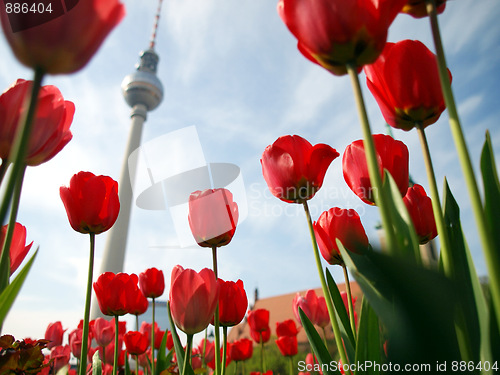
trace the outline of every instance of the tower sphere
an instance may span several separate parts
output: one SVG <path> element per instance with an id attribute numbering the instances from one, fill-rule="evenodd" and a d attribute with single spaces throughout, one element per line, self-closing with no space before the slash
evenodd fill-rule
<path id="1" fill-rule="evenodd" d="M 146 106 L 148 111 L 155 109 L 161 102 L 163 98 L 163 87 L 160 81 L 156 75 L 156 69 L 158 61 L 158 55 L 151 49 L 142 52 L 140 62 L 135 72 L 125 77 L 121 86 L 123 95 L 127 103 L 131 108 L 138 104 L 142 104 Z"/>

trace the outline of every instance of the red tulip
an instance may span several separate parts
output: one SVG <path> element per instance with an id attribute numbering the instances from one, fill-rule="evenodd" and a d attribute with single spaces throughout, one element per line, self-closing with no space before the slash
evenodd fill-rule
<path id="1" fill-rule="evenodd" d="M 337 238 L 347 250 L 357 253 L 364 253 L 368 248 L 369 242 L 359 216 L 355 210 L 351 209 L 343 209 L 336 207 L 322 213 L 317 221 L 313 225 L 318 246 L 324 259 L 330 264 L 343 264 L 343 260 L 336 242 Z"/>
<path id="2" fill-rule="evenodd" d="M 101 347 L 105 347 L 113 341 L 115 334 L 115 325 L 113 321 L 109 321 L 103 318 L 98 318 L 94 321 L 93 330 L 93 335 L 97 343 Z"/>
<path id="3" fill-rule="evenodd" d="M 299 313 L 299 307 L 301 308 L 310 321 L 314 323 L 316 319 L 318 305 L 318 298 L 314 290 L 307 290 L 305 296 L 301 296 L 298 292 L 293 301 L 293 309 L 294 315 L 297 321 L 301 324 Z"/>
<path id="4" fill-rule="evenodd" d="M 273 375 L 273 371 L 271 370 L 266 371 L 268 372 L 262 373 L 262 374 L 263 375 Z M 250 372 L 250 375 L 261 375 L 261 374 L 260 372 Z"/>
<path id="5" fill-rule="evenodd" d="M 379 168 L 382 179 L 384 169 L 387 169 L 394 179 L 403 197 L 406 193 L 409 183 L 409 155 L 407 147 L 403 142 L 395 140 L 391 136 L 380 134 L 375 134 L 373 138 Z M 357 140 L 349 145 L 346 149 L 343 156 L 343 173 L 345 181 L 353 192 L 362 200 L 368 204 L 374 204 L 374 199 L 367 166 L 363 140 Z"/>
<path id="6" fill-rule="evenodd" d="M 316 319 L 314 323 L 319 326 L 323 328 L 324 328 L 330 323 L 330 319 L 328 310 L 326 304 L 325 298 L 323 296 L 319 296 L 321 297 L 318 297 L 318 307 L 316 315 Z"/>
<path id="7" fill-rule="evenodd" d="M 357 69 L 366 64 L 372 63 L 382 51 L 387 39 L 388 28 L 407 0 L 389 0 L 383 1 L 361 0 L 332 1 L 327 0 L 280 0 L 278 4 L 278 13 L 290 31 L 298 39 L 298 49 L 305 57 L 336 75 L 343 75 L 347 73 L 346 64 L 354 64 Z"/>
<path id="8" fill-rule="evenodd" d="M 257 309 L 255 310 L 250 310 L 248 313 L 247 320 L 251 330 L 258 331 L 256 332 L 261 332 L 269 329 L 269 317 L 270 313 L 269 310 L 263 309 Z"/>
<path id="9" fill-rule="evenodd" d="M 230 348 L 230 357 L 235 361 L 244 361 L 251 358 L 253 354 L 253 344 L 251 340 L 246 338 L 242 338 L 233 342 Z"/>
<path id="10" fill-rule="evenodd" d="M 111 228 L 117 219 L 120 207 L 118 195 L 118 183 L 111 178 L 106 176 L 96 176 L 90 172 L 80 172 L 71 178 L 69 187 L 60 187 L 60 195 L 66 209 L 69 221 L 74 230 L 81 233 L 88 233 L 99 234 Z"/>
<path id="11" fill-rule="evenodd" d="M 226 189 L 209 189 L 202 191 L 196 191 L 191 194 L 189 198 L 189 211 L 188 218 L 191 231 L 198 245 L 204 247 L 217 247 L 229 244 L 233 237 L 235 232 L 238 219 L 238 206 L 233 200 L 232 193 Z"/>
<path id="12" fill-rule="evenodd" d="M 74 103 L 65 100 L 57 87 L 49 85 L 40 88 L 36 113 L 32 127 L 25 161 L 26 165 L 35 166 L 43 163 L 53 158 L 73 138 L 70 129 L 75 110 Z M 30 94 L 32 81 L 18 79 L 11 87 L 0 96 L 0 158 L 5 161 L 8 159 L 20 121 L 24 117 L 27 110 L 25 101 Z"/>
<path id="13" fill-rule="evenodd" d="M 66 13 L 56 3 L 51 3 L 53 7 L 53 15 L 48 22 L 40 23 L 41 15 L 35 17 L 23 12 L 7 14 L 5 10 L 0 12 L 3 31 L 17 59 L 26 66 L 34 68 L 40 68 L 45 72 L 51 74 L 62 74 L 75 72 L 84 67 L 99 48 L 108 34 L 121 20 L 125 14 L 124 6 L 117 0 L 87 0 L 85 1 L 73 1 L 71 6 L 66 0 Z"/>
<path id="14" fill-rule="evenodd" d="M 113 316 L 120 316 L 128 313 L 135 289 L 137 288 L 138 277 L 134 274 L 119 273 L 115 275 L 113 272 L 105 272 L 99 276 L 98 280 L 93 285 L 100 309 L 104 315 Z"/>
<path id="15" fill-rule="evenodd" d="M 262 170 L 264 178 L 272 194 L 276 197 L 288 203 L 302 203 L 312 198 L 321 187 L 327 170 L 332 161 L 339 156 L 336 150 L 325 144 L 318 144 L 313 146 L 305 139 L 297 135 L 279 137 L 272 145 L 266 147 L 261 159 Z"/>
<path id="16" fill-rule="evenodd" d="M 226 362 L 225 361 L 226 368 L 230 363 L 232 360 L 232 358 L 230 356 L 230 350 L 231 344 L 229 343 L 227 343 Z M 211 362 L 206 362 L 207 365 L 210 369 L 215 370 L 215 354 Z M 219 352 L 219 356 L 221 365 L 221 367 L 224 362 L 223 352 L 223 348 L 220 348 Z"/>
<path id="17" fill-rule="evenodd" d="M 428 14 L 426 6 L 426 0 L 407 0 L 407 3 L 400 12 L 408 14 L 416 18 L 422 18 L 427 16 Z M 444 12 L 446 5 L 446 0 L 436 0 L 435 3 L 436 3 L 437 13 L 441 13 Z"/>
<path id="18" fill-rule="evenodd" d="M 442 92 L 436 57 L 426 46 L 419 41 L 409 40 L 404 40 L 397 43 L 387 43 L 383 52 L 376 62 L 364 68 L 367 78 L 367 85 L 377 102 L 386 121 L 390 126 L 408 131 L 415 127 L 417 123 L 425 127 L 435 123 L 446 108 Z M 448 70 L 450 81 L 451 75 Z"/>
<path id="19" fill-rule="evenodd" d="M 172 271 L 171 286 L 169 295 L 171 312 L 175 325 L 188 335 L 200 332 L 206 328 L 212 319 L 218 302 L 219 292 L 219 286 L 217 280 L 213 271 L 206 268 L 201 270 L 199 273 L 191 269 L 184 269 L 180 266 L 176 266 Z"/>
<path id="20" fill-rule="evenodd" d="M 166 348 L 170 351 L 174 346 L 172 334 L 172 332 L 170 331 L 167 332 Z"/>
<path id="21" fill-rule="evenodd" d="M 158 298 L 164 293 L 165 283 L 163 271 L 157 269 L 153 267 L 143 272 L 139 275 L 139 281 L 140 287 L 145 297 L 150 298 Z"/>
<path id="22" fill-rule="evenodd" d="M 253 340 L 257 343 L 259 344 L 261 343 L 265 343 L 269 341 L 271 336 L 271 331 L 269 327 L 262 331 L 257 331 L 250 328 L 250 335 Z"/>
<path id="23" fill-rule="evenodd" d="M 298 329 L 293 319 L 289 319 L 282 322 L 277 322 L 276 325 L 276 334 L 278 337 L 287 336 L 297 336 L 298 332 Z"/>
<path id="24" fill-rule="evenodd" d="M 275 341 L 278 347 L 278 348 L 283 356 L 288 356 L 290 357 L 296 355 L 298 352 L 298 346 L 297 337 L 295 336 L 282 336 L 275 340 Z"/>
<path id="25" fill-rule="evenodd" d="M 71 350 L 69 346 L 65 345 L 66 346 L 59 346 L 53 347 L 50 353 L 50 359 L 54 361 L 52 365 L 53 369 L 53 373 L 56 373 L 65 366 L 68 365 L 70 358 L 71 354 Z"/>
<path id="26" fill-rule="evenodd" d="M 419 244 L 424 244 L 435 238 L 437 235 L 437 229 L 432 206 L 432 202 L 421 185 L 416 184 L 409 188 L 403 200 L 409 213 L 419 240 Z"/>
<path id="27" fill-rule="evenodd" d="M 140 355 L 146 352 L 149 344 L 147 337 L 140 332 L 136 331 L 128 331 L 123 337 L 123 338 L 127 352 L 132 355 Z"/>
<path id="28" fill-rule="evenodd" d="M 56 321 L 58 322 L 50 323 L 47 327 L 45 333 L 44 339 L 51 341 L 47 344 L 47 348 L 50 349 L 57 346 L 61 346 L 63 341 L 63 337 L 64 333 L 67 330 L 63 330 L 62 324 L 60 321 Z"/>
<path id="29" fill-rule="evenodd" d="M 71 351 L 74 357 L 80 359 L 81 354 L 83 330 L 81 328 L 77 328 L 70 332 L 68 336 L 68 340 Z M 91 340 L 92 338 L 88 341 L 88 347 L 87 352 L 89 348 L 90 349 Z"/>
<path id="30" fill-rule="evenodd" d="M 213 341 L 202 339 L 199 344 L 195 350 L 199 355 L 199 357 L 203 357 L 203 361 L 206 365 L 207 364 L 211 362 L 214 362 L 215 356 L 215 345 Z"/>
<path id="31" fill-rule="evenodd" d="M 128 313 L 132 315 L 140 315 L 144 314 L 147 310 L 149 306 L 148 300 L 144 295 L 140 288 L 137 285 L 134 290 L 130 292 L 130 298 L 129 302 Z"/>
<path id="32" fill-rule="evenodd" d="M 221 326 L 229 327 L 240 323 L 245 316 L 248 305 L 247 295 L 244 289 L 243 283 L 240 279 L 236 282 L 230 281 L 224 281 L 219 278 L 219 286 L 220 290 L 219 297 L 219 322 Z"/>
<path id="33" fill-rule="evenodd" d="M 15 272 L 22 262 L 31 248 L 33 242 L 26 246 L 26 228 L 22 225 L 15 222 L 14 229 L 9 252 L 10 262 L 10 276 Z M 5 239 L 7 232 L 8 224 L 2 227 L 0 234 L 0 255 L 2 251 Z"/>

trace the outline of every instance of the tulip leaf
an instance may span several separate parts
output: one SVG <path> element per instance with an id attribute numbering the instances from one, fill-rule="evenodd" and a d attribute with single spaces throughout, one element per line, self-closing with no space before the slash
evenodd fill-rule
<path id="1" fill-rule="evenodd" d="M 382 363 L 381 352 L 381 345 L 379 321 L 378 317 L 366 299 L 363 297 L 358 333 L 358 340 L 356 348 L 356 359 L 355 363 L 365 363 L 380 364 Z M 381 372 L 375 367 L 367 367 L 362 371 L 356 371 L 353 375 L 362 374 L 369 374 L 376 375 Z"/>
<path id="2" fill-rule="evenodd" d="M 460 219 L 460 210 L 445 178 L 444 189 L 444 218 L 450 244 L 450 248 L 453 249 L 452 266 L 452 277 L 457 283 L 456 293 L 460 293 L 463 304 L 459 309 L 456 316 L 456 322 L 459 341 L 461 343 L 462 351 L 467 351 L 470 360 L 477 361 L 480 359 L 479 349 L 482 335 L 484 340 L 487 340 L 488 327 L 486 325 L 488 321 L 488 309 L 474 265 L 463 234 Z M 488 345 L 487 341 L 482 344 Z"/>
<path id="3" fill-rule="evenodd" d="M 155 374 L 158 375 L 169 367 L 173 353 L 174 352 L 170 351 L 167 356 L 166 351 L 166 347 L 167 335 L 168 331 L 165 331 L 164 335 L 159 348 L 156 360 Z"/>
<path id="4" fill-rule="evenodd" d="M 451 361 L 461 357 L 456 340 L 456 333 L 452 317 L 460 303 L 456 300 L 462 298 L 453 293 L 456 284 L 437 271 L 425 268 L 415 263 L 413 257 L 407 256 L 383 254 L 375 251 L 362 255 L 356 254 L 340 248 L 343 260 L 359 284 L 366 298 L 384 325 L 389 345 L 388 350 L 389 362 L 398 363 L 403 367 L 406 363 L 432 363 L 444 360 Z"/>
<path id="5" fill-rule="evenodd" d="M 33 255 L 22 269 L 10 284 L 4 289 L 0 295 L 0 327 L 2 326 L 5 319 L 16 298 L 19 293 L 22 286 L 31 268 L 36 256 L 38 252 L 38 247 Z"/>
<path id="6" fill-rule="evenodd" d="M 99 351 L 96 351 L 93 356 L 92 359 L 92 375 L 102 375 L 102 362 L 99 356 Z"/>
<path id="7" fill-rule="evenodd" d="M 487 221 L 489 225 L 492 238 L 495 244 L 495 249 L 500 249 L 500 232 L 498 229 L 500 226 L 500 184 L 495 161 L 491 139 L 489 132 L 486 132 L 486 138 L 481 155 L 481 171 L 483 179 L 484 188 L 485 206 L 484 208 Z M 500 252 L 497 251 L 496 256 L 497 264 L 500 264 Z"/>
<path id="8" fill-rule="evenodd" d="M 175 324 L 172 317 L 170 307 L 170 300 L 167 303 L 167 308 L 170 325 L 177 359 L 177 363 L 179 364 L 179 369 L 181 369 L 184 362 L 184 350 L 181 342 L 178 335 Z M 188 363 L 187 369 L 187 373 L 180 375 L 194 375 L 194 372 L 191 366 Z M 165 336 L 167 335 L 165 332 Z"/>
<path id="9" fill-rule="evenodd" d="M 419 242 L 410 216 L 401 196 L 401 194 L 397 185 L 390 173 L 385 169 L 384 183 L 382 189 L 384 189 L 386 197 L 388 197 L 386 204 L 388 204 L 391 217 L 391 221 L 396 235 L 396 247 L 395 252 L 403 254 L 413 254 L 419 264 L 421 259 L 420 255 Z"/>
<path id="10" fill-rule="evenodd" d="M 335 364 L 323 341 L 318 333 L 316 329 L 307 316 L 299 306 L 298 310 L 300 319 L 307 336 L 312 349 L 317 359 L 321 369 L 323 370 L 323 374 L 327 375 L 334 374 L 340 375 L 339 370 L 331 364 Z"/>
<path id="11" fill-rule="evenodd" d="M 125 361 L 125 365 L 124 374 L 127 375 L 131 375 L 130 366 L 128 359 L 128 353 L 126 353 Z M 135 360 L 137 361 L 138 360 L 137 356 L 135 356 Z"/>
<path id="12" fill-rule="evenodd" d="M 341 334 L 344 340 L 344 343 L 348 357 L 350 362 L 354 361 L 355 357 L 355 352 L 356 342 L 352 330 L 347 312 L 339 290 L 328 268 L 326 270 L 326 275 L 328 286 L 332 300 L 334 304 L 337 315 L 341 324 L 340 325 Z M 337 238 L 337 245 L 342 246 L 341 242 Z"/>

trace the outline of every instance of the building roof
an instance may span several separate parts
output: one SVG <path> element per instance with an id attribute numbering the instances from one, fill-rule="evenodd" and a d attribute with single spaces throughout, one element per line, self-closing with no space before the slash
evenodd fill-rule
<path id="1" fill-rule="evenodd" d="M 275 337 L 276 323 L 291 319 L 296 320 L 293 311 L 293 301 L 297 293 L 304 296 L 307 290 L 261 299 L 258 299 L 250 310 L 262 309 L 266 309 L 270 311 L 269 325 L 272 333 Z M 247 338 L 251 339 L 249 326 L 246 319 L 238 325 L 233 327 L 228 334 L 228 341 L 231 342 L 243 338 Z M 357 298 L 355 310 L 359 316 L 360 311 L 362 293 L 357 282 L 350 282 L 353 298 Z M 297 338 L 299 343 L 305 343 L 308 341 L 304 331 L 301 327 Z M 333 336 L 331 325 L 327 325 L 326 330 L 327 338 L 332 338 Z M 323 296 L 322 288 L 316 288 L 315 291 L 318 296 Z M 337 284 L 340 292 L 345 291 L 345 284 Z M 322 336 L 321 329 L 318 330 Z M 301 326 L 298 321 L 297 326 Z"/>

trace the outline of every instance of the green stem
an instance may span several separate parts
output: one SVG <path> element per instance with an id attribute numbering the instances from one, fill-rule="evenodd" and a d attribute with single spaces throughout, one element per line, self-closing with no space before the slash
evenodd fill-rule
<path id="1" fill-rule="evenodd" d="M 118 362 L 118 358 L 119 332 L 119 317 L 115 315 L 115 338 L 114 345 L 115 343 L 114 350 L 114 354 L 113 371 L 113 375 L 117 375 Z"/>
<path id="2" fill-rule="evenodd" d="M 334 333 L 336 343 L 337 347 L 342 363 L 350 365 L 342 342 L 341 334 L 339 326 L 330 293 L 329 292 L 326 281 L 322 266 L 313 226 L 313 225 L 307 201 L 306 200 L 303 204 L 308 224 L 313 247 L 316 264 L 321 283 L 323 294 L 324 295 L 330 319 Z"/>
<path id="3" fill-rule="evenodd" d="M 155 354 L 154 350 L 155 350 L 154 344 L 155 340 L 154 334 L 155 328 L 155 298 L 152 298 L 152 316 L 151 337 L 151 374 L 154 375 L 155 373 Z"/>
<path id="4" fill-rule="evenodd" d="M 223 345 L 222 364 L 222 370 L 221 374 L 224 375 L 225 375 L 226 370 L 227 356 L 227 327 L 225 326 L 223 326 Z M 217 356 L 221 354 L 220 353 L 216 353 Z"/>
<path id="5" fill-rule="evenodd" d="M 293 357 L 291 356 L 287 357 L 289 358 L 289 371 L 290 375 L 293 375 L 294 373 Z"/>
<path id="6" fill-rule="evenodd" d="M 12 199 L 12 204 L 7 231 L 3 245 L 0 262 L 1 268 L 0 268 L 2 277 L 0 279 L 0 292 L 4 290 L 9 283 L 10 275 L 10 248 L 16 223 L 19 206 L 20 199 L 26 166 L 23 166 L 20 172 L 18 181 L 15 186 Z"/>
<path id="7" fill-rule="evenodd" d="M 429 184 L 433 211 L 440 240 L 441 248 L 441 258 L 443 261 L 443 266 L 445 274 L 449 277 L 452 277 L 454 273 L 450 243 L 444 220 L 442 207 L 441 206 L 433 165 L 431 158 L 430 151 L 425 131 L 421 123 L 417 123 L 416 126 L 420 141 Z"/>
<path id="8" fill-rule="evenodd" d="M 429 17 L 437 56 L 438 68 L 443 93 L 449 116 L 450 127 L 470 197 L 473 210 L 489 273 L 492 299 L 494 304 L 497 321 L 500 321 L 500 253 L 495 247 L 484 212 L 482 203 L 469 154 L 460 122 L 448 74 L 445 56 L 439 28 L 436 6 L 434 0 L 426 0 Z"/>
<path id="9" fill-rule="evenodd" d="M 2 163 L 0 166 L 0 185 L 2 182 L 9 165 L 9 163 L 8 159 L 2 159 Z"/>
<path id="10" fill-rule="evenodd" d="M 376 204 L 379 208 L 384 229 L 386 235 L 387 247 L 391 253 L 396 250 L 396 239 L 390 213 L 389 207 L 386 203 L 389 198 L 382 187 L 383 185 L 381 174 L 377 160 L 375 147 L 372 135 L 361 88 L 356 67 L 351 64 L 347 64 L 347 70 L 351 79 L 358 112 L 360 118 L 364 141 L 363 142 L 372 190 Z"/>
<path id="11" fill-rule="evenodd" d="M 28 151 L 28 146 L 31 132 L 35 118 L 39 92 L 44 75 L 42 68 L 34 68 L 34 78 L 30 96 L 28 109 L 23 120 L 20 121 L 21 125 L 16 134 L 9 158 L 9 162 L 13 163 L 12 170 L 8 179 L 5 192 L 0 207 L 0 223 L 4 223 L 11 201 L 13 193 L 21 172 L 26 167 L 24 162 Z"/>
<path id="12" fill-rule="evenodd" d="M 90 310 L 91 304 L 91 298 L 93 275 L 94 256 L 95 250 L 95 234 L 90 232 L 90 251 L 89 258 L 88 275 L 86 297 L 84 316 L 82 338 L 81 357 L 80 355 L 81 363 L 79 375 L 86 375 L 87 359 L 88 342 L 89 330 Z"/>
<path id="13" fill-rule="evenodd" d="M 135 359 L 136 375 L 139 375 L 139 362 L 138 357 L 140 356 L 136 355 L 135 354 Z"/>
<path id="14" fill-rule="evenodd" d="M 328 349 L 328 343 L 326 333 L 325 327 L 322 327 L 323 336 L 325 347 L 326 348 Z"/>
<path id="15" fill-rule="evenodd" d="M 105 354 L 105 346 L 101 346 L 102 350 L 102 360 L 103 364 L 106 363 Z"/>
<path id="16" fill-rule="evenodd" d="M 193 338 L 193 334 L 187 334 L 187 341 L 185 354 L 183 368 L 181 375 L 185 375 L 187 373 L 188 363 L 190 362 L 192 347 Z"/>
<path id="17" fill-rule="evenodd" d="M 237 374 L 238 365 L 239 361 L 235 361 L 234 371 L 234 375 L 238 375 Z"/>
<path id="18" fill-rule="evenodd" d="M 350 322 L 352 331 L 355 338 L 356 338 L 356 330 L 354 313 L 354 309 L 352 297 L 351 290 L 347 268 L 344 263 L 343 265 L 342 263 L 346 288 L 346 292 L 348 301 L 348 306 Z"/>
<path id="19" fill-rule="evenodd" d="M 260 358 L 261 366 L 261 372 L 263 375 L 266 371 L 266 368 L 264 352 L 264 343 L 263 338 L 261 332 L 260 335 L 260 344 L 261 354 Z"/>
<path id="20" fill-rule="evenodd" d="M 219 313 L 219 304 L 217 303 L 216 309 L 214 315 L 214 342 L 215 348 L 214 346 L 215 353 L 219 354 L 220 350 L 220 336 Z M 213 245 L 212 250 L 213 266 L 213 270 L 215 274 L 216 279 L 218 278 L 217 255 L 217 247 Z M 221 360 L 220 355 L 215 354 L 215 367 L 214 374 L 219 375 L 221 372 Z"/>

